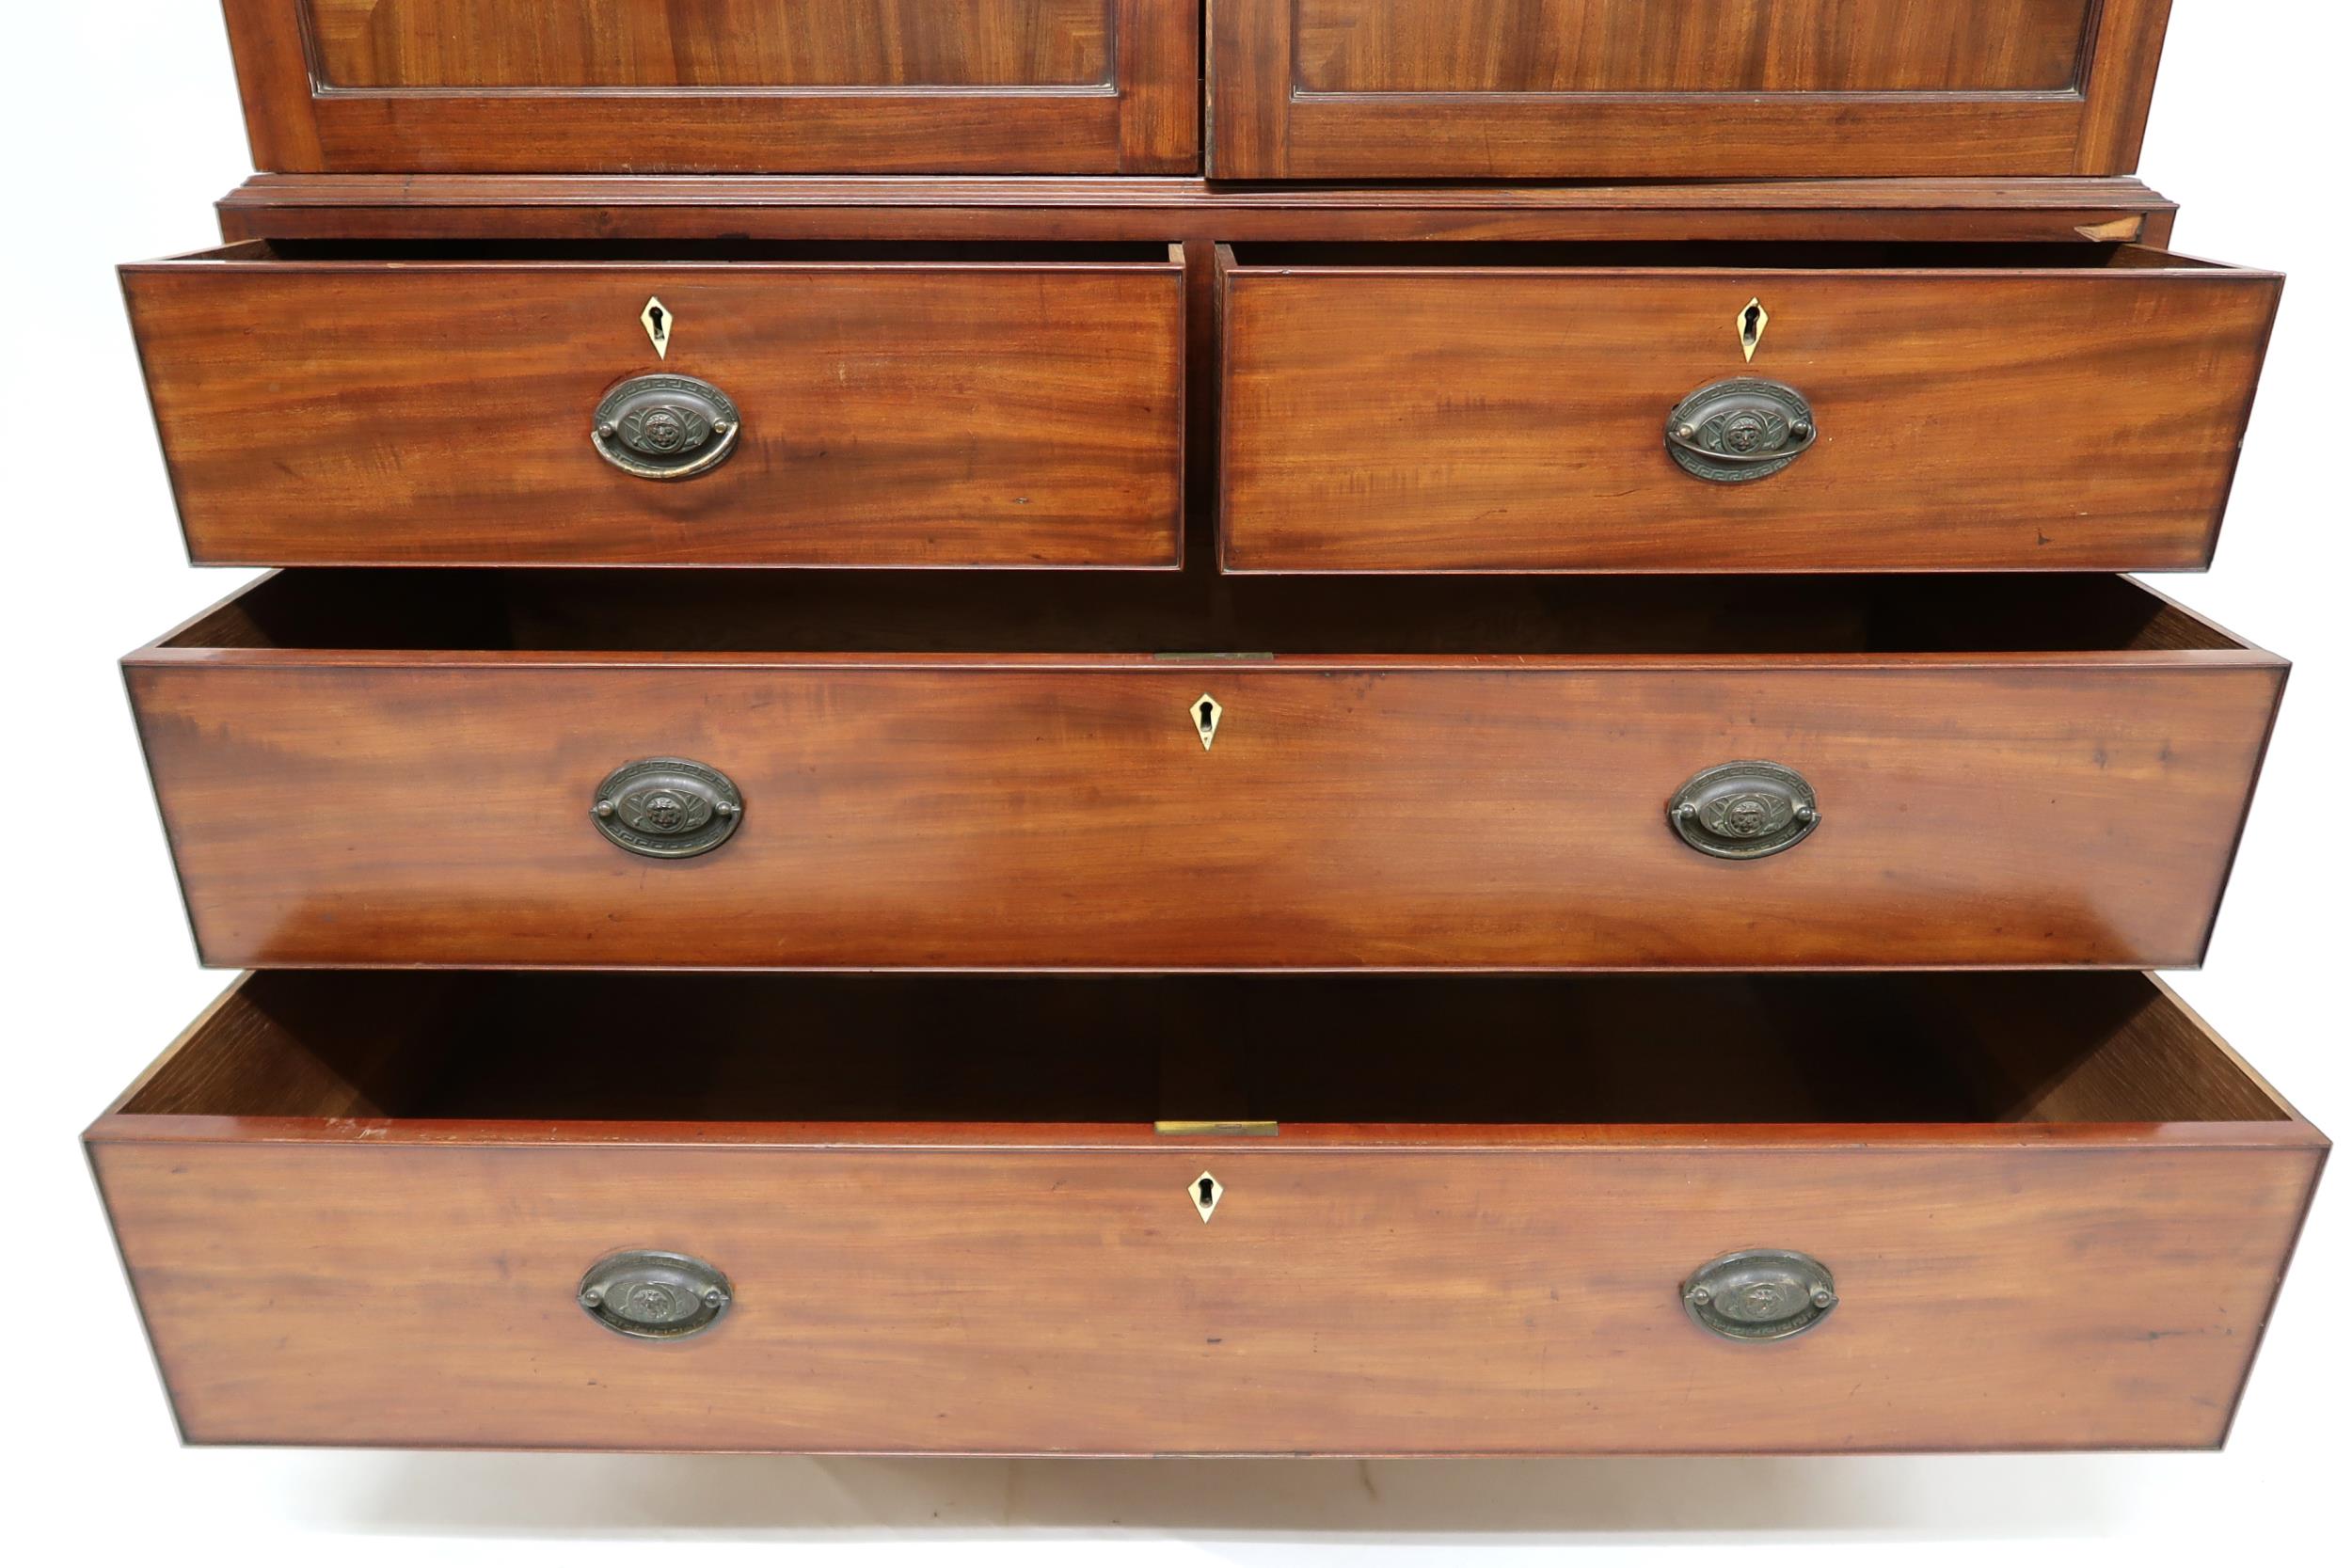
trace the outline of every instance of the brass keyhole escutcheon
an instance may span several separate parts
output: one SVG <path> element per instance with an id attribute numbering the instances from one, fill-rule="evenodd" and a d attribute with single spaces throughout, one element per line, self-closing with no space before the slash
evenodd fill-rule
<path id="1" fill-rule="evenodd" d="M 1223 1187 L 1213 1175 L 1204 1171 L 1188 1187 L 1188 1196 L 1204 1224 L 1208 1223 L 1221 1201 Z"/>
<path id="2" fill-rule="evenodd" d="M 1204 692 L 1190 705 L 1189 715 L 1205 752 L 1212 748 L 1222 717 L 1223 709 L 1214 697 Z"/>
<path id="3" fill-rule="evenodd" d="M 1738 324 L 1740 341 L 1745 361 L 1753 361 L 1770 317 L 1758 298 L 1752 298 L 1740 313 Z"/>

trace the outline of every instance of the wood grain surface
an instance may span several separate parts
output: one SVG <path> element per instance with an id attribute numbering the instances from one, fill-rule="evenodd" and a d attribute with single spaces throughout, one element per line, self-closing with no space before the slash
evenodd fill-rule
<path id="1" fill-rule="evenodd" d="M 1380 597 L 1276 589 L 1218 621 L 1108 610 L 1099 584 L 1053 601 L 969 578 L 913 597 L 883 588 L 703 585 L 700 575 L 515 584 L 497 573 L 403 584 L 290 574 L 127 665 L 131 693 L 204 959 L 229 966 L 463 965 L 1040 968 L 2178 966 L 2200 960 L 2285 674 L 2283 663 L 2193 624 L 2117 578 L 2016 589 L 1825 578 L 1804 596 L 1736 579 L 1669 579 L 1640 590 L 1563 578 L 1547 598 L 1382 579 Z M 600 837 L 588 817 L 597 782 L 627 761 L 680 754 L 726 771 L 744 794 L 744 825 L 716 852 L 676 863 L 636 858 Z M 1667 828 L 1665 800 L 1701 768 L 1751 757 L 1796 768 L 1818 790 L 1824 825 L 1792 851 L 1743 864 L 1701 856 Z M 1191 712 L 1204 691 L 1224 707 L 1214 749 L 1203 749 Z M 1941 639 L 1932 622 L 1994 618 L 2004 605 L 2039 611 Z M 1134 579 L 1161 604 L 1194 592 L 1182 578 Z"/>
<path id="2" fill-rule="evenodd" d="M 201 564 L 576 562 L 1174 567 L 1182 557 L 1184 273 L 1165 247 L 1135 246 L 1126 261 L 802 261 L 683 256 L 656 262 L 450 256 L 295 259 L 255 247 L 124 268 L 123 281 L 192 555 Z M 651 482 L 611 467 L 590 445 L 593 411 L 623 378 L 655 372 L 700 376 L 730 395 L 744 420 L 739 449 L 720 468 L 686 482 Z M 674 321 L 668 356 L 658 356 L 639 316 L 659 296 Z"/>
<path id="3" fill-rule="evenodd" d="M 791 6 L 528 5 L 501 0 L 226 0 L 256 166 L 266 170 L 610 171 L 1167 172 L 1195 169 L 1200 159 L 1199 0 L 798 0 Z"/>
<path id="4" fill-rule="evenodd" d="M 999 1047 L 1118 1068 L 1120 1019 L 1170 1044 L 1158 1009 L 1216 1021 L 1237 983 L 1057 981 L 1041 1022 L 1002 981 L 281 974 L 248 981 L 88 1133 L 99 1179 L 184 1434 L 195 1442 L 938 1453 L 1561 1453 L 2209 1447 L 2225 1433 L 2327 1144 L 2137 975 L 1889 979 L 1858 1006 L 1764 983 L 1416 982 L 1282 983 L 1292 1006 L 1330 1009 L 1381 1060 L 1435 1047 L 1485 1078 L 1492 1126 L 1288 1124 L 1273 1138 L 1168 1138 L 1143 1123 L 560 1122 L 566 1074 L 465 1071 L 550 1028 L 591 1077 L 633 1058 L 638 1078 L 737 1083 L 739 1102 L 826 1117 L 870 1050 L 911 1087 Z M 1686 1320 L 1679 1285 L 1710 1258 L 1756 1245 L 1801 1248 L 1833 1270 L 1841 1301 L 1810 1334 L 1774 1344 L 1724 1343 Z M 652 1246 L 706 1257 L 730 1275 L 736 1304 L 707 1335 L 665 1345 L 616 1338 L 573 1304 L 583 1270 L 613 1249 Z M 1512 1067 L 1566 1058 L 1603 1069 L 1636 1099 L 1697 1105 L 1726 1068 L 1764 1104 L 1812 1105 L 1812 1121 L 1673 1125 L 1540 1121 L 1591 1099 L 1514 1081 Z M 2016 1090 L 2032 1073 L 2108 1085 L 2084 1110 L 2165 1119 L 2064 1120 Z M 344 1075 L 404 1030 L 436 1070 L 358 1094 Z M 642 1037 L 682 1002 L 695 1049 L 649 1075 Z M 1058 1080 L 997 1074 L 997 1099 L 1057 1099 Z M 1714 1026 L 1647 1051 L 1644 1021 Z M 1205 1170 L 1224 1193 L 1205 1226 L 1186 1192 Z M 1480 1027 L 1457 1034 L 1442 1022 L 1448 990 Z M 1871 1121 L 1920 1113 L 1966 1112 L 1963 1121 Z M 1188 1034 L 1216 1056 L 1216 1026 Z"/>
<path id="5" fill-rule="evenodd" d="M 791 0 L 791 4 L 648 7 L 623 0 L 553 6 L 503 0 L 300 0 L 309 14 L 321 87 L 332 88 L 902 87 L 1110 85 L 1114 7 L 1106 0 Z"/>
<path id="6" fill-rule="evenodd" d="M 1235 185 L 1185 177 L 958 178 L 826 176 L 424 176 L 262 174 L 251 177 L 218 203 L 225 238 L 592 239 L 755 237 L 842 240 L 1126 240 L 1201 242 L 1472 239 L 1576 241 L 1704 240 L 2078 242 L 2087 234 L 2163 245 L 2176 207 L 2136 178 L 1840 180 L 1651 184 Z"/>
<path id="7" fill-rule="evenodd" d="M 1787 0 L 1765 8 L 1726 0 L 1675 6 L 1634 0 L 1295 0 L 1298 89 L 1309 92 L 1610 92 L 2057 91 L 2074 88 L 2093 0 L 1976 0 L 1961 6 L 1931 0 Z"/>
<path id="8" fill-rule="evenodd" d="M 1834 245 L 1808 256 L 1766 247 L 1711 261 L 1703 251 L 1647 268 L 1509 247 L 1337 251 L 1242 246 L 1230 253 L 1223 297 L 1221 562 L 1241 571 L 2187 569 L 2210 563 L 2280 292 L 2279 277 L 2182 261 L 2159 252 L 2076 247 L 1987 265 L 1964 248 L 1845 261 Z M 1781 382 L 1809 401 L 1820 434 L 1817 447 L 1771 478 L 1733 484 L 1698 480 L 1675 464 L 1662 439 L 1669 411 L 1696 388 L 1740 376 Z M 1743 357 L 1737 324 L 1752 298 L 1767 314 L 1753 360 Z"/>
<path id="9" fill-rule="evenodd" d="M 2128 172 L 2137 159 L 2169 0 L 2008 0 L 1961 7 L 1927 0 L 1661 6 L 1617 0 L 1221 0 L 1208 13 L 1211 175 L 1232 179 L 1494 178 L 1699 178 Z"/>

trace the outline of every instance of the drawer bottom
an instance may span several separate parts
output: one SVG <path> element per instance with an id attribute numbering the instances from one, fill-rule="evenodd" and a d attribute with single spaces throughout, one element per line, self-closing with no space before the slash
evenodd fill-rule
<path id="1" fill-rule="evenodd" d="M 241 980 L 87 1134 L 97 1175 L 183 1433 L 197 1442 L 817 1452 L 1492 1454 L 2199 1447 L 2222 1440 L 2328 1145 L 2156 982 L 2133 974 L 1533 978 L 825 976 L 276 972 Z M 1706 1272 L 1726 1254 L 1787 1255 Z"/>

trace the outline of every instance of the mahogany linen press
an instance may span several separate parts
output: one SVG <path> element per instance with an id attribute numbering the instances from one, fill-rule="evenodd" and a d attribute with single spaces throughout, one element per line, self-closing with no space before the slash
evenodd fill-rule
<path id="1" fill-rule="evenodd" d="M 2169 252 L 2173 206 L 2134 177 L 2167 0 L 226 0 L 258 174 L 219 203 L 223 245 L 121 273 L 192 561 L 278 569 L 123 661 L 201 959 L 246 973 L 87 1132 L 87 1145 L 180 1426 L 191 1442 L 905 1453 L 1496 1454 L 2205 1447 L 2223 1439 L 2328 1144 L 2148 971 L 2201 962 L 2287 673 L 2285 662 L 2119 574 L 2210 562 L 2281 279 Z"/>

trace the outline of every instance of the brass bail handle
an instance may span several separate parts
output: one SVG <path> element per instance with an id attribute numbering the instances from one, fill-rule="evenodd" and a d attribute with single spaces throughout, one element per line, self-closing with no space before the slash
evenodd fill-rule
<path id="1" fill-rule="evenodd" d="M 1791 386 L 1758 378 L 1743 377 L 1710 384 L 1689 394 L 1669 412 L 1664 432 L 1666 448 L 1676 464 L 1694 477 L 1719 483 L 1748 483 L 1781 472 L 1818 443 L 1820 432 L 1810 403 Z"/>
<path id="2" fill-rule="evenodd" d="M 1752 1249 L 1723 1255 L 1693 1272 L 1679 1288 L 1684 1309 L 1692 1322 L 1720 1338 L 1745 1343 L 1788 1338 L 1815 1327 L 1837 1306 L 1838 1298 L 1834 1278 L 1825 1265 L 1803 1252 L 1779 1249 Z"/>
<path id="3" fill-rule="evenodd" d="M 590 1266 L 576 1288 L 576 1300 L 583 1311 L 607 1329 L 628 1338 L 659 1340 L 685 1338 L 704 1332 L 713 1326 L 733 1305 L 733 1288 L 724 1274 L 706 1260 L 681 1253 L 649 1250 L 632 1250 L 610 1254 Z"/>
<path id="4" fill-rule="evenodd" d="M 1821 823 L 1821 811 L 1813 785 L 1797 770 L 1767 760 L 1729 762 L 1702 770 L 1676 790 L 1667 804 L 1667 822 L 1688 846 L 1714 858 L 1740 861 L 1756 860 L 1785 851 L 1809 836 Z"/>
<path id="5" fill-rule="evenodd" d="M 700 762 L 679 757 L 652 757 L 626 764 L 611 772 L 597 786 L 590 811 L 593 823 L 607 839 L 634 854 L 660 859 L 679 860 L 706 854 L 731 837 L 743 818 L 744 803 L 740 791 L 725 773 Z"/>
<path id="6" fill-rule="evenodd" d="M 662 373 L 630 377 L 609 391 L 595 411 L 591 434 L 593 447 L 606 462 L 632 476 L 660 481 L 683 481 L 711 471 L 726 460 L 737 445 L 741 430 L 740 413 L 725 393 L 709 382 L 690 376 Z"/>

